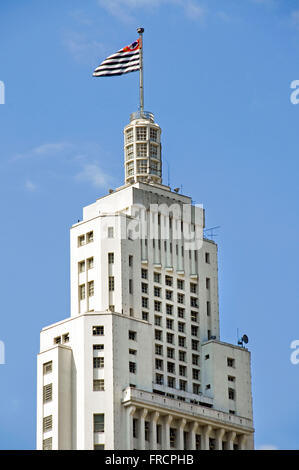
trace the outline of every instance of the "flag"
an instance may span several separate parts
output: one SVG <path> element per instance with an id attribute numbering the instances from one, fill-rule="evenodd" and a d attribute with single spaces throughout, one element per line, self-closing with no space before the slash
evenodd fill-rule
<path id="1" fill-rule="evenodd" d="M 128 46 L 121 49 L 116 53 L 110 56 L 103 61 L 94 71 L 93 76 L 97 77 L 106 76 L 114 76 L 123 74 L 135 71 L 140 69 L 140 60 L 139 51 L 141 47 L 140 39 L 138 39 Z"/>

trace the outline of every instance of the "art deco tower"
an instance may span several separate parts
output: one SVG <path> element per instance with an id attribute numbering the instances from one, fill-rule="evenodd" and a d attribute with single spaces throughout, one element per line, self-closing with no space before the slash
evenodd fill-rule
<path id="1" fill-rule="evenodd" d="M 71 310 L 69 318 L 42 329 L 38 361 L 37 408 L 37 449 L 253 449 L 253 431 L 250 354 L 246 348 L 221 342 L 219 328 L 217 244 L 201 236 L 204 226 L 204 210 L 194 206 L 190 197 L 179 193 L 162 184 L 161 130 L 151 113 L 141 111 L 131 115 L 130 123 L 124 129 L 125 184 L 83 209 L 83 220 L 70 228 L 71 257 Z"/>

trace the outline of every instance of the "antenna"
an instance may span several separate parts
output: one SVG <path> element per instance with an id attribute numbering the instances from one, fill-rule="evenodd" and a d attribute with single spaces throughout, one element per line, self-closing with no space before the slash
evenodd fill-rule
<path id="1" fill-rule="evenodd" d="M 215 226 L 210 228 L 204 229 L 204 232 L 205 238 L 209 238 L 213 240 L 214 240 L 214 237 L 218 236 L 218 234 L 213 232 L 215 231 L 213 230 L 216 230 L 220 228 L 222 226 Z M 209 233 L 206 232 L 211 232 Z"/>

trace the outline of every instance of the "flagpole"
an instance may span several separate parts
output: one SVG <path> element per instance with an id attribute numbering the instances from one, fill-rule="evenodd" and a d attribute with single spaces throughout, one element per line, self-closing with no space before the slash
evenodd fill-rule
<path id="1" fill-rule="evenodd" d="M 139 34 L 139 48 L 140 68 L 140 114 L 142 115 L 144 111 L 144 97 L 143 78 L 143 36 L 144 28 L 138 28 L 137 31 Z"/>

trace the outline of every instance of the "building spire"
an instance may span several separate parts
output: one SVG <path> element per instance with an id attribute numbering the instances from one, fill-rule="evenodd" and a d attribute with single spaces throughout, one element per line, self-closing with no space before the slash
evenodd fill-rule
<path id="1" fill-rule="evenodd" d="M 144 28 L 141 27 L 136 30 L 139 34 L 139 53 L 140 71 L 139 75 L 140 77 L 140 113 L 142 114 L 144 110 L 144 96 L 143 77 L 143 38 Z"/>

